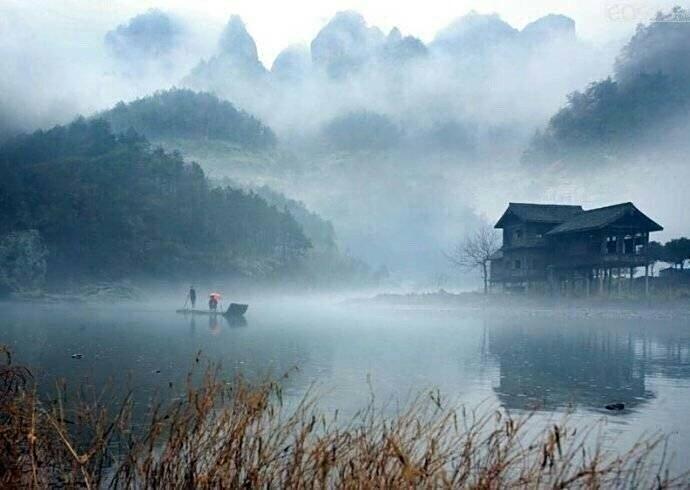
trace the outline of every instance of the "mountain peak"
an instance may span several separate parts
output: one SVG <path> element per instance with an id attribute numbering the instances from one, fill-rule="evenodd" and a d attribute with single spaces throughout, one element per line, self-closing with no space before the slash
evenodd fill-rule
<path id="1" fill-rule="evenodd" d="M 383 59 L 398 62 L 409 60 L 418 57 L 423 56 L 427 54 L 427 46 L 420 40 L 412 36 L 405 36 L 404 38 L 399 30 L 396 26 L 389 33 L 382 48 L 381 54 Z"/>
<path id="2" fill-rule="evenodd" d="M 387 37 L 387 42 L 400 42 L 402 39 L 402 35 L 400 31 L 397 27 L 393 27 L 389 33 Z"/>
<path id="3" fill-rule="evenodd" d="M 526 25 L 521 32 L 521 36 L 530 41 L 537 42 L 541 42 L 555 40 L 575 40 L 576 34 L 575 22 L 572 18 L 558 14 L 548 14 Z"/>
<path id="4" fill-rule="evenodd" d="M 309 50 L 306 46 L 300 45 L 291 45 L 280 52 L 275 59 L 271 68 L 271 72 L 278 77 L 284 79 L 297 79 L 302 77 L 310 69 L 311 63 Z"/>
<path id="5" fill-rule="evenodd" d="M 519 32 L 509 24 L 501 19 L 498 14 L 481 14 L 473 11 L 457 19 L 439 32 L 434 40 L 433 45 L 451 53 L 466 53 L 479 52 L 511 41 L 516 38 Z"/>
<path id="6" fill-rule="evenodd" d="M 219 45 L 219 50 L 221 54 L 228 55 L 239 61 L 252 62 L 258 62 L 258 55 L 256 43 L 252 37 L 248 32 L 245 24 L 239 15 L 232 15 L 220 36 Z"/>
<path id="7" fill-rule="evenodd" d="M 183 27 L 170 15 L 158 9 L 151 9 L 146 12 L 133 17 L 125 24 L 120 24 L 113 30 L 106 33 L 104 40 L 106 47 L 115 55 L 124 58 L 130 58 L 134 56 L 144 56 L 154 58 L 166 54 L 174 48 L 183 32 Z"/>
<path id="8" fill-rule="evenodd" d="M 368 27 L 362 15 L 354 11 L 342 11 L 337 13 L 325 27 L 321 29 L 311 44 L 312 59 L 315 65 L 324 67 L 331 75 L 336 77 L 344 75 L 355 69 L 368 60 L 376 50 L 380 48 L 385 41 L 385 36 L 381 30 L 376 27 Z"/>

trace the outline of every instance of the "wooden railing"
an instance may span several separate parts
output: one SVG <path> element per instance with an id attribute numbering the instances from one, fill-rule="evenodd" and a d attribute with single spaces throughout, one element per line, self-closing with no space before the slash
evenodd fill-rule
<path id="1" fill-rule="evenodd" d="M 607 268 L 624 267 L 638 267 L 643 266 L 649 262 L 645 254 L 624 254 L 620 253 L 614 254 L 598 254 L 590 253 L 556 258 L 552 264 L 557 268 L 582 267 L 587 266 Z"/>

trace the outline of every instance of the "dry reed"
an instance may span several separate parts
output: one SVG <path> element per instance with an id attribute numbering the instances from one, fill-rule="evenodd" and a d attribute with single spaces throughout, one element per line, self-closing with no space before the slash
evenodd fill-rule
<path id="1" fill-rule="evenodd" d="M 545 428 L 536 438 L 527 434 L 528 417 L 514 418 L 504 411 L 472 412 L 446 407 L 438 394 L 422 397 L 396 416 L 384 416 L 371 404 L 345 424 L 336 415 L 325 417 L 308 398 L 290 411 L 283 406 L 280 385 L 271 381 L 252 386 L 241 379 L 231 384 L 223 382 L 217 369 L 208 369 L 201 383 L 190 382 L 184 397 L 152 406 L 148 424 L 133 428 L 131 396 L 124 399 L 113 413 L 100 395 L 65 406 L 60 396 L 50 403 L 36 395 L 29 371 L 12 365 L 8 351 L 7 360 L 0 373 L 0 485 L 35 488 L 69 487 L 102 488 L 477 488 L 665 488 L 690 486 L 687 475 L 670 477 L 663 461 L 663 438 L 641 441 L 620 453 L 611 453 L 592 441 L 595 430 L 579 431 L 558 425 Z"/>

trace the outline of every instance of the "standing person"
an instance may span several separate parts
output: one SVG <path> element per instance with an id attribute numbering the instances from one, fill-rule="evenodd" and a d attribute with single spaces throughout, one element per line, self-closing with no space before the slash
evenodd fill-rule
<path id="1" fill-rule="evenodd" d="M 210 294 L 209 303 L 209 309 L 213 311 L 217 310 L 218 303 L 221 297 L 222 296 L 218 293 L 212 293 Z"/>
<path id="2" fill-rule="evenodd" d="M 190 286 L 190 289 L 188 295 L 191 304 L 191 308 L 194 309 L 196 301 L 196 292 L 193 286 Z"/>

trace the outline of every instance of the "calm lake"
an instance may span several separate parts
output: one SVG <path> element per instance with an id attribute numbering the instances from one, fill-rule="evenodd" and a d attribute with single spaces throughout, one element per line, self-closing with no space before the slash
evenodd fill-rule
<path id="1" fill-rule="evenodd" d="M 674 319 L 612 318 L 594 315 L 485 313 L 478 310 L 430 311 L 372 308 L 295 300 L 288 302 L 253 302 L 244 323 L 232 323 L 221 318 L 187 317 L 173 313 L 175 305 L 124 305 L 88 306 L 1 304 L 0 341 L 11 348 L 15 362 L 30 366 L 46 391 L 61 377 L 72 387 L 84 382 L 99 386 L 112 381 L 112 391 L 119 392 L 129 384 L 144 403 L 153 396 L 180 392 L 198 351 L 208 360 L 221 362 L 228 375 L 238 371 L 249 377 L 289 373 L 283 384 L 288 400 L 296 401 L 311 389 L 324 409 L 353 414 L 373 397 L 391 410 L 421 393 L 437 388 L 450 402 L 493 408 L 501 406 L 516 412 L 537 409 L 536 423 L 561 419 L 570 411 L 571 424 L 590 424 L 603 420 L 602 431 L 611 444 L 629 444 L 644 434 L 671 433 L 670 446 L 675 454 L 674 468 L 686 468 L 690 452 L 690 320 L 685 316 Z M 625 403 L 626 410 L 613 414 L 603 408 L 610 403 Z M 80 360 L 71 358 L 75 353 L 84 354 Z"/>

